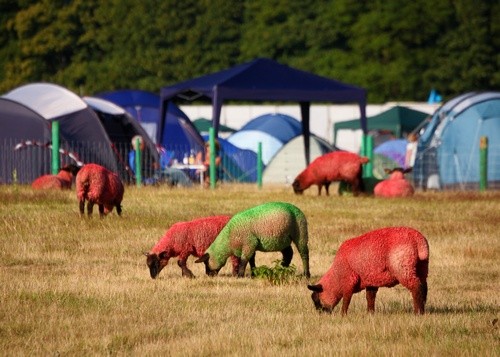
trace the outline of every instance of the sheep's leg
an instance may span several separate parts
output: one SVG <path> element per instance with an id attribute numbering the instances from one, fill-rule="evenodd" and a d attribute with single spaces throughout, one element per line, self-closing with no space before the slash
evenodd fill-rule
<path id="1" fill-rule="evenodd" d="M 425 306 L 427 291 L 427 283 L 419 283 L 417 286 L 412 289 L 411 290 L 413 301 L 414 313 L 417 314 L 424 314 L 425 312 Z"/>
<path id="2" fill-rule="evenodd" d="M 117 214 L 120 216 L 121 216 L 122 210 L 122 208 L 120 204 L 118 204 L 114 207 L 116 207 Z"/>
<path id="3" fill-rule="evenodd" d="M 288 267 L 290 264 L 292 260 L 293 254 L 293 250 L 291 246 L 289 246 L 287 247 L 281 251 L 283 257 L 282 264 L 283 267 Z"/>
<path id="4" fill-rule="evenodd" d="M 322 187 L 323 185 L 322 184 L 318 184 L 318 196 L 321 196 Z"/>
<path id="5" fill-rule="evenodd" d="M 375 300 L 378 289 L 377 287 L 367 287 L 366 290 L 367 310 L 372 313 L 375 311 Z"/>
<path id="6" fill-rule="evenodd" d="M 248 262 L 248 260 L 246 258 L 242 257 L 240 258 L 240 262 L 238 270 L 238 277 L 244 277 L 245 273 L 246 266 Z"/>
<path id="7" fill-rule="evenodd" d="M 105 215 L 104 210 L 104 205 L 102 204 L 98 204 L 99 210 L 99 214 L 102 219 Z"/>
<path id="8" fill-rule="evenodd" d="M 87 206 L 87 214 L 89 217 L 92 216 L 93 211 L 93 207 L 94 203 L 92 201 L 88 201 Z"/>
<path id="9" fill-rule="evenodd" d="M 182 276 L 184 277 L 193 278 L 195 277 L 191 270 L 187 267 L 186 260 L 183 260 L 179 259 L 177 263 L 178 265 L 182 270 Z"/>
<path id="10" fill-rule="evenodd" d="M 231 256 L 230 258 L 232 263 L 232 276 L 236 276 L 238 275 L 238 271 L 240 263 L 240 259 L 239 258 L 235 256 Z"/>
<path id="11" fill-rule="evenodd" d="M 80 215 L 82 216 L 84 215 L 85 205 L 85 200 L 80 200 L 79 203 L 79 207 Z"/>
<path id="12" fill-rule="evenodd" d="M 331 183 L 332 182 L 326 182 L 325 185 L 326 195 L 329 196 L 329 187 Z"/>
<path id="13" fill-rule="evenodd" d="M 353 194 L 353 196 L 358 196 L 360 190 L 359 189 L 359 180 L 357 177 L 350 182 Z"/>
<path id="14" fill-rule="evenodd" d="M 305 277 L 310 278 L 309 261 L 309 252 L 307 244 L 302 244 L 304 245 L 297 246 L 302 262 L 303 266 L 304 274 Z"/>
<path id="15" fill-rule="evenodd" d="M 348 291 L 344 293 L 342 299 L 342 315 L 346 315 L 353 293 L 352 291 Z"/>
<path id="16" fill-rule="evenodd" d="M 250 257 L 249 261 L 251 272 L 251 277 L 255 276 L 254 275 L 254 270 L 256 266 L 255 261 L 255 253 Z"/>

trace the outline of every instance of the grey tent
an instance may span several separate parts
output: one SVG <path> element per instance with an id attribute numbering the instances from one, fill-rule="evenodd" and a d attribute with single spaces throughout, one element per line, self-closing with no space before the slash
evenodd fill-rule
<path id="1" fill-rule="evenodd" d="M 0 183 L 30 183 L 37 177 L 49 170 L 50 152 L 44 145 L 51 140 L 51 133 L 49 124 L 45 119 L 35 112 L 22 104 L 9 99 L 0 97 Z M 27 143 L 33 144 L 38 143 L 42 146 L 34 145 L 28 145 Z"/>
<path id="2" fill-rule="evenodd" d="M 115 172 L 117 171 L 117 163 L 112 148 L 111 142 L 105 130 L 95 112 L 78 96 L 67 89 L 57 85 L 48 83 L 35 83 L 19 87 L 7 93 L 2 97 L 18 102 L 29 108 L 50 123 L 58 120 L 62 142 L 67 144 L 66 150 L 76 153 L 83 163 L 92 162 L 100 164 Z"/>
<path id="3" fill-rule="evenodd" d="M 310 136 L 309 121 L 309 110 L 311 102 L 328 102 L 343 103 L 354 102 L 359 104 L 361 127 L 366 134 L 366 90 L 362 88 L 340 82 L 280 64 L 270 59 L 258 58 L 253 60 L 222 71 L 210 74 L 173 85 L 161 89 L 161 106 L 162 117 L 164 116 L 169 102 L 177 98 L 192 101 L 199 98 L 209 99 L 212 104 L 212 116 L 213 126 L 217 135 L 222 104 L 230 100 L 275 101 L 299 102 L 301 110 L 302 132 L 304 140 L 304 149 L 306 162 L 310 162 L 309 141 Z"/>

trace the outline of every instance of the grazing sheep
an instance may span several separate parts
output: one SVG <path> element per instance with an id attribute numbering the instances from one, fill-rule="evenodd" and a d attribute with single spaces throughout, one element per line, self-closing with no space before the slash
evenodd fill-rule
<path id="1" fill-rule="evenodd" d="M 86 164 L 81 168 L 76 177 L 76 191 L 79 202 L 80 215 L 84 214 L 85 201 L 87 200 L 87 212 L 88 216 L 92 216 L 93 205 L 98 203 L 99 209 L 99 213 L 101 218 L 106 214 L 111 212 L 115 206 L 119 216 L 122 212 L 121 203 L 124 193 L 124 187 L 118 175 L 99 165 L 95 164 Z"/>
<path id="2" fill-rule="evenodd" d="M 35 179 L 32 183 L 32 188 L 38 190 L 53 189 L 57 189 L 61 190 L 66 189 L 71 189 L 73 179 L 79 171 L 80 167 L 73 164 L 71 164 L 62 168 L 57 175 L 48 174 L 39 177 Z"/>
<path id="3" fill-rule="evenodd" d="M 197 263 L 204 262 L 207 275 L 215 276 L 225 264 L 229 256 L 234 255 L 241 259 L 237 277 L 244 277 L 245 269 L 248 262 L 252 263 L 256 250 L 266 252 L 281 251 L 283 255 L 283 266 L 289 266 L 293 255 L 291 244 L 293 242 L 297 248 L 302 260 L 305 277 L 310 277 L 309 267 L 308 234 L 306 217 L 299 208 L 289 203 L 279 202 L 270 202 L 245 210 L 233 216 L 207 250 L 205 254 L 196 261 Z"/>
<path id="4" fill-rule="evenodd" d="M 317 158 L 305 169 L 296 177 L 292 185 L 293 189 L 296 194 L 301 194 L 312 185 L 318 185 L 318 195 L 321 195 L 322 186 L 325 186 L 326 194 L 328 197 L 330 182 L 339 181 L 345 181 L 351 185 L 354 195 L 356 195 L 363 190 L 362 171 L 362 164 L 367 163 L 369 159 L 350 152 L 340 151 L 336 151 L 325 154 Z"/>
<path id="5" fill-rule="evenodd" d="M 377 184 L 374 189 L 374 195 L 378 197 L 406 197 L 414 195 L 414 189 L 410 182 L 404 178 L 404 174 L 411 172 L 411 168 L 404 169 L 400 168 L 395 168 L 391 170 L 385 168 L 385 172 L 390 175 L 388 179 L 382 181 Z"/>
<path id="6" fill-rule="evenodd" d="M 427 295 L 427 282 L 429 255 L 429 249 L 427 240 L 422 234 L 414 229 L 406 227 L 390 227 L 372 231 L 355 238 L 347 240 L 341 244 L 331 266 L 316 285 L 307 285 L 312 292 L 312 299 L 316 308 L 321 311 L 331 312 L 341 299 L 343 300 L 342 314 L 346 314 L 353 294 L 366 289 L 366 297 L 369 312 L 375 312 L 375 298 L 379 287 L 392 287 L 400 283 L 412 292 L 414 313 L 423 314 Z"/>
<path id="7" fill-rule="evenodd" d="M 185 222 L 179 222 L 171 226 L 160 240 L 156 244 L 149 253 L 145 253 L 147 258 L 146 261 L 150 271 L 151 278 L 155 279 L 163 268 L 167 265 L 170 258 L 178 257 L 178 265 L 182 271 L 182 276 L 193 278 L 194 276 L 191 270 L 187 268 L 186 262 L 190 255 L 198 257 L 202 256 L 211 243 L 212 243 L 231 217 L 224 215 L 207 217 Z M 233 271 L 233 275 L 236 275 L 240 260 L 232 255 Z"/>

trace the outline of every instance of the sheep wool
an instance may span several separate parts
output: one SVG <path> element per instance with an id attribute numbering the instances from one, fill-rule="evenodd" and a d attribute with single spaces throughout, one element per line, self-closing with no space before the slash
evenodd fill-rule
<path id="1" fill-rule="evenodd" d="M 369 232 L 357 237 L 344 241 L 338 250 L 331 266 L 316 285 L 309 285 L 308 288 L 313 291 L 312 299 L 316 308 L 321 311 L 331 312 L 338 303 L 343 299 L 342 314 L 346 314 L 352 295 L 365 289 L 369 312 L 373 312 L 375 308 L 375 298 L 379 287 L 392 287 L 400 283 L 412 292 L 414 313 L 423 315 L 427 294 L 427 282 L 429 255 L 429 247 L 426 238 L 417 230 L 407 227 L 388 227 Z"/>
<path id="2" fill-rule="evenodd" d="M 382 181 L 377 184 L 374 189 L 374 195 L 377 197 L 385 197 L 389 198 L 394 197 L 408 197 L 414 195 L 414 189 L 410 182 L 404 177 L 405 173 L 411 172 L 411 168 L 407 169 L 397 168 L 392 169 L 394 170 L 385 170 L 390 175 L 388 179 Z"/>
<path id="3" fill-rule="evenodd" d="M 318 195 L 321 195 L 322 187 L 325 185 L 326 195 L 329 195 L 329 187 L 332 182 L 337 181 L 345 181 L 351 185 L 354 196 L 363 191 L 362 178 L 362 164 L 367 163 L 369 159 L 350 152 L 340 151 L 335 151 L 323 155 L 317 158 L 296 177 L 292 185 L 293 189 L 296 194 L 301 194 L 312 185 L 318 185 Z"/>
<path id="4" fill-rule="evenodd" d="M 101 217 L 110 212 L 116 207 L 118 215 L 121 215 L 122 210 L 121 205 L 124 193 L 124 187 L 117 174 L 110 171 L 104 167 L 96 164 L 86 164 L 81 168 L 76 177 L 76 191 L 79 202 L 80 215 L 84 214 L 85 201 L 87 201 L 87 210 L 88 216 L 92 216 L 93 205 L 96 204 L 99 206 L 99 213 Z"/>
<path id="5" fill-rule="evenodd" d="M 59 171 L 57 175 L 52 175 L 50 174 L 41 176 L 35 179 L 32 183 L 32 188 L 37 190 L 54 189 L 64 190 L 65 189 L 71 189 L 73 179 L 79 170 L 79 167 L 75 165 L 69 165 L 64 167 Z"/>
<path id="6" fill-rule="evenodd" d="M 171 258 L 178 257 L 178 264 L 182 271 L 182 276 L 190 277 L 194 277 L 192 271 L 188 268 L 186 264 L 188 257 L 192 255 L 198 257 L 202 256 L 211 243 L 212 243 L 231 217 L 227 215 L 220 215 L 218 216 L 204 217 L 189 221 L 176 223 L 169 228 L 164 235 L 149 252 L 144 254 L 147 256 L 146 262 L 150 271 L 151 278 L 155 279 L 163 268 L 166 266 Z M 231 257 L 233 261 L 233 273 L 236 273 L 239 263 L 235 257 Z"/>
<path id="7" fill-rule="evenodd" d="M 234 255 L 240 258 L 240 265 L 238 271 L 238 277 L 243 277 L 247 263 L 252 261 L 256 251 L 270 252 L 275 251 L 281 251 L 283 255 L 283 265 L 288 266 L 292 260 L 293 252 L 290 243 L 294 243 L 302 259 L 304 275 L 310 277 L 309 266 L 308 235 L 307 221 L 303 212 L 297 207 L 289 203 L 281 202 L 269 202 L 238 213 L 232 217 L 202 257 L 195 262 L 205 262 L 206 271 L 208 275 L 216 275 L 225 264 L 229 256 Z"/>

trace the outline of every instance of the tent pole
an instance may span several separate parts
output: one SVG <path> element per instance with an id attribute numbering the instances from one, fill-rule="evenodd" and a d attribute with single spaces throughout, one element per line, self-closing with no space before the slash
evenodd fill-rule
<path id="1" fill-rule="evenodd" d="M 302 123 L 302 130 L 304 141 L 304 150 L 306 162 L 306 166 L 310 164 L 310 126 L 309 122 L 310 116 L 310 103 L 308 102 L 300 102 L 301 115 Z"/>

